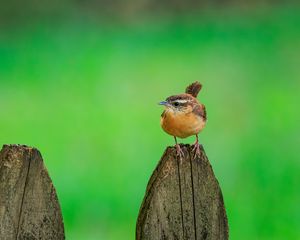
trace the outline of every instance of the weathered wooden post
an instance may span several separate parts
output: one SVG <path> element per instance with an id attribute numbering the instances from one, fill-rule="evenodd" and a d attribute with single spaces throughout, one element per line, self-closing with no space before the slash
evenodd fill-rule
<path id="1" fill-rule="evenodd" d="M 175 239 L 186 240 L 228 240 L 228 223 L 221 190 L 208 160 L 202 146 L 201 147 L 201 156 L 193 159 L 192 149 L 190 145 L 181 145 L 185 157 L 180 161 L 176 156 L 176 151 L 174 147 L 168 147 L 158 165 L 152 175 L 149 181 L 144 199 L 140 209 L 136 227 L 136 240 L 171 240 Z"/>
<path id="2" fill-rule="evenodd" d="M 0 153 L 0 240 L 38 240 L 58 240 L 65 239 L 63 222 L 60 208 L 55 189 L 45 167 L 40 153 L 37 149 L 21 145 L 4 145 Z"/>

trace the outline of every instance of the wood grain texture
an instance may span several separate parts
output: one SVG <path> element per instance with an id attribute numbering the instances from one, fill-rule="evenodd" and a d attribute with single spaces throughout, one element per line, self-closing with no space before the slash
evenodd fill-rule
<path id="1" fill-rule="evenodd" d="M 193 156 L 192 147 L 188 145 L 180 145 L 184 152 L 184 158 L 181 162 L 176 156 L 176 151 L 174 147 L 168 147 L 165 152 L 153 173 L 149 181 L 144 199 L 140 209 L 136 227 L 136 240 L 197 240 L 228 240 L 228 223 L 221 190 L 202 146 L 201 147 L 201 156 L 194 159 Z"/>
<path id="2" fill-rule="evenodd" d="M 37 149 L 21 145 L 4 145 L 0 153 L 0 239 L 7 240 L 38 240 L 58 240 L 65 239 L 64 233 L 64 229 L 61 211 L 55 189 L 45 167 L 40 153 Z"/>

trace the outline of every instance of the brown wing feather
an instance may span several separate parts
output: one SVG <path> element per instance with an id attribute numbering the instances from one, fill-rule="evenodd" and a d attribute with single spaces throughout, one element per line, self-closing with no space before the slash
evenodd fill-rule
<path id="1" fill-rule="evenodd" d="M 205 120 L 207 120 L 207 115 L 205 105 L 201 104 L 198 104 L 194 107 L 193 111 L 195 114 L 201 117 Z"/>
<path id="2" fill-rule="evenodd" d="M 197 81 L 189 85 L 186 89 L 186 93 L 190 94 L 195 97 L 197 97 L 198 94 L 202 87 L 202 85 Z"/>

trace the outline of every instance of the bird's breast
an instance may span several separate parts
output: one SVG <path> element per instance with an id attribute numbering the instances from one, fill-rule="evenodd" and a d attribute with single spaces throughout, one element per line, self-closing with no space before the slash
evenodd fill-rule
<path id="1" fill-rule="evenodd" d="M 205 120 L 201 117 L 197 115 L 192 112 L 186 113 L 180 112 L 166 111 L 162 116 L 161 121 L 161 125 L 164 131 L 173 136 L 184 138 L 197 134 L 204 128 L 205 124 Z"/>

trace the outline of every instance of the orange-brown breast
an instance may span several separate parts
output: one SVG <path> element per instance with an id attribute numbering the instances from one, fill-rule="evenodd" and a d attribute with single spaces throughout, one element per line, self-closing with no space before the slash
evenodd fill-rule
<path id="1" fill-rule="evenodd" d="M 206 120 L 192 112 L 187 113 L 181 112 L 165 111 L 161 119 L 161 125 L 164 131 L 173 136 L 183 138 L 189 137 L 189 136 L 197 134 L 204 128 Z"/>

